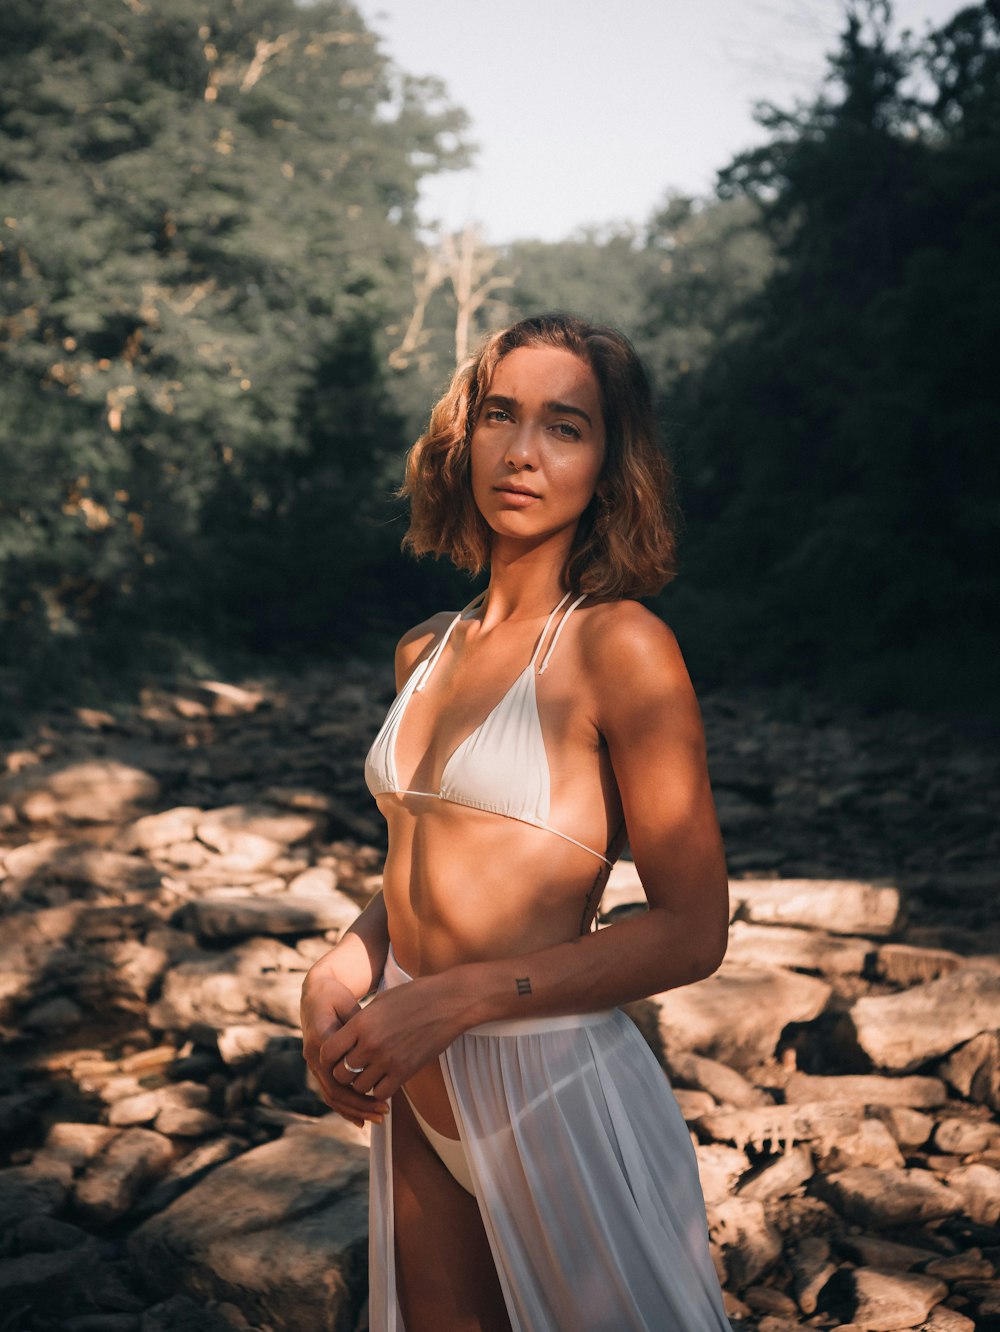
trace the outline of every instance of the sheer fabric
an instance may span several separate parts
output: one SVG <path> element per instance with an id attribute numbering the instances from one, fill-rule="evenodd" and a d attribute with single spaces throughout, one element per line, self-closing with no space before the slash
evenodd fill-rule
<path id="1" fill-rule="evenodd" d="M 709 1250 L 705 1210 L 691 1138 L 665 1076 L 634 1024 L 619 1009 L 606 1012 L 485 1024 L 463 1034 L 440 1056 L 443 1074 L 476 1189 L 477 1198 L 514 1332 L 730 1332 Z M 372 1130 L 369 1312 L 371 1332 L 405 1332 L 395 1288 L 390 1123 Z M 390 953 L 381 989 L 409 980 Z"/>

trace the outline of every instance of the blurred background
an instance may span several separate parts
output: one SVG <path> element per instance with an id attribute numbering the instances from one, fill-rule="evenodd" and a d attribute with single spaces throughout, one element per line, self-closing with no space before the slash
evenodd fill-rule
<path id="1" fill-rule="evenodd" d="M 652 604 L 675 627 L 699 688 L 762 688 L 785 700 L 818 695 L 870 713 L 901 707 L 995 717 L 1000 285 L 1000 4 L 883 3 L 666 6 L 653 0 L 604 5 L 351 4 L 343 0 L 4 0 L 0 35 L 0 731 L 54 699 L 96 706 L 155 671 L 203 676 L 379 657 L 410 622 L 471 596 L 465 580 L 443 566 L 398 554 L 406 519 L 394 495 L 406 453 L 457 361 L 488 329 L 551 307 L 614 322 L 633 338 L 650 369 L 686 517 L 681 576 Z"/>

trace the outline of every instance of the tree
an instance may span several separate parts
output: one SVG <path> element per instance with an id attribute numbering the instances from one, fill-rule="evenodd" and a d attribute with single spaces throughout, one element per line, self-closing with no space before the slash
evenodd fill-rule
<path id="1" fill-rule="evenodd" d="M 206 512 L 230 477 L 252 507 L 251 475 L 301 450 L 299 406 L 317 350 L 358 313 L 380 327 L 400 318 L 400 282 L 417 248 L 414 211 L 420 175 L 464 162 L 463 115 L 445 102 L 440 86 L 393 70 L 351 4 L 333 0 L 302 6 L 290 0 L 160 0 L 154 5 L 105 0 L 11 0 L 0 13 L 0 184 L 5 202 L 0 237 L 0 463 L 15 480 L 0 514 L 0 595 L 11 656 L 58 624 L 80 636 L 117 617 L 134 624 L 184 600 L 189 550 L 210 554 L 230 534 L 205 529 Z M 236 526 L 250 515 L 229 513 Z"/>

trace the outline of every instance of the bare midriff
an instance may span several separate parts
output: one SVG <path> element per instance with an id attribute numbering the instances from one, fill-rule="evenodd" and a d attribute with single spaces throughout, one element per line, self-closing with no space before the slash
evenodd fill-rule
<path id="1" fill-rule="evenodd" d="M 414 977 L 434 974 L 464 963 L 519 956 L 577 938 L 589 928 L 610 869 L 603 859 L 545 829 L 505 816 L 452 803 L 433 796 L 384 793 L 377 803 L 389 826 L 389 849 L 382 886 L 394 954 L 401 968 Z M 552 801 L 551 823 L 612 860 L 617 849 L 610 848 L 621 825 L 621 807 L 606 748 L 593 745 L 565 758 L 560 768 L 573 774 Z M 459 1137 L 437 1060 L 410 1079 L 405 1088 L 419 1111 L 437 1131 Z"/>

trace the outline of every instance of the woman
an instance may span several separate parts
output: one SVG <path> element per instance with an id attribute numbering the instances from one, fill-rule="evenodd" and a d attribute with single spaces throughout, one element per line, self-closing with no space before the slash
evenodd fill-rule
<path id="1" fill-rule="evenodd" d="M 631 345 L 619 332 L 562 316 L 542 316 L 496 333 L 454 379 L 408 459 L 405 492 L 411 497 L 410 549 L 447 556 L 471 573 L 489 567 L 488 589 L 460 613 L 436 615 L 404 635 L 396 650 L 397 697 L 367 759 L 366 778 L 389 827 L 383 891 L 306 978 L 302 1008 L 305 1055 L 331 1109 L 372 1130 L 370 1327 L 398 1332 L 515 1328 L 524 1332 L 729 1331 L 707 1245 L 705 1215 L 690 1138 L 666 1080 L 640 1035 L 616 1005 L 707 977 L 723 960 L 728 922 L 726 869 L 708 781 L 699 711 L 675 639 L 661 621 L 630 598 L 657 591 L 672 573 L 674 550 L 667 467 L 656 447 L 649 384 Z M 627 836 L 650 911 L 592 933 L 601 892 Z"/>

